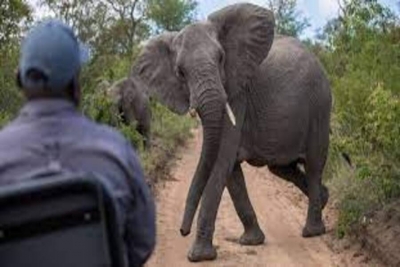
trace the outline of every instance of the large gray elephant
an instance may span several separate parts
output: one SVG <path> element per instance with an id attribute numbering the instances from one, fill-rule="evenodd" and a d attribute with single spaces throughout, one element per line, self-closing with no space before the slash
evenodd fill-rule
<path id="1" fill-rule="evenodd" d="M 107 89 L 107 94 L 111 99 L 121 116 L 124 123 L 129 124 L 136 121 L 136 129 L 143 137 L 144 148 L 148 149 L 150 145 L 151 123 L 151 118 L 152 116 L 149 98 L 146 92 L 146 86 L 138 79 L 134 77 L 129 77 L 119 80 Z"/>
<path id="2" fill-rule="evenodd" d="M 189 110 L 195 110 L 201 119 L 203 130 L 203 142 L 201 156 L 188 195 L 180 232 L 184 236 L 189 234 L 194 216 L 201 198 L 202 200 L 198 218 L 196 238 L 188 254 L 189 261 L 214 260 L 218 254 L 212 243 L 216 217 L 223 190 L 227 187 L 238 215 L 244 227 L 244 232 L 239 241 L 244 245 L 258 245 L 263 243 L 265 238 L 249 199 L 240 162 L 245 161 L 254 166 L 268 166 L 273 173 L 295 184 L 309 199 L 308 213 L 302 236 L 307 237 L 321 235 L 326 231 L 322 218 L 322 210 L 328 199 L 328 191 L 321 181 L 329 144 L 329 126 L 332 101 L 330 87 L 321 65 L 315 56 L 305 49 L 299 41 L 290 37 L 274 35 L 274 17 L 272 12 L 254 4 L 234 4 L 226 7 L 210 15 L 207 21 L 192 24 L 177 32 L 167 32 L 149 40 L 134 64 L 131 75 L 140 79 L 145 83 L 150 93 L 176 113 L 184 114 Z M 305 172 L 298 168 L 303 163 Z"/>

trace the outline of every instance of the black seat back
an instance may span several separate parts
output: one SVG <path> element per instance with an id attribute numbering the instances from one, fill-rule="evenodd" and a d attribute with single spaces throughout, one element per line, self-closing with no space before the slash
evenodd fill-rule
<path id="1" fill-rule="evenodd" d="M 64 174 L 34 180 L 0 188 L 0 267 L 90 267 L 111 266 L 119 267 L 124 266 L 124 259 L 122 249 L 122 243 L 118 227 L 116 207 L 114 201 L 105 185 L 93 176 L 74 174 Z"/>

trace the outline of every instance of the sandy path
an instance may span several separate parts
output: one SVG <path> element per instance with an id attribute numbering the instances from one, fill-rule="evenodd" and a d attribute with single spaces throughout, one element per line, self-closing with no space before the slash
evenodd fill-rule
<path id="1" fill-rule="evenodd" d="M 201 129 L 194 131 L 194 137 L 180 154 L 181 156 L 172 171 L 172 179 L 159 185 L 157 201 L 158 223 L 158 244 L 155 252 L 146 266 L 150 267 L 161 266 L 171 267 L 192 266 L 222 266 L 226 267 L 235 266 L 282 266 L 286 267 L 295 266 L 321 266 L 325 267 L 334 266 L 362 266 L 345 260 L 343 255 L 338 255 L 330 250 L 322 238 L 305 239 L 301 237 L 301 230 L 305 219 L 307 202 L 292 186 L 269 173 L 267 168 L 255 168 L 243 163 L 243 167 L 250 197 L 257 214 L 261 227 L 266 235 L 267 241 L 265 245 L 256 247 L 244 247 L 235 242 L 242 232 L 242 228 L 226 189 L 223 197 L 216 222 L 216 228 L 214 243 L 218 248 L 218 257 L 216 261 L 193 264 L 187 261 L 186 254 L 194 238 L 195 224 L 192 228 L 192 234 L 185 238 L 178 234 L 186 197 L 192 176 L 195 170 L 201 150 Z"/>

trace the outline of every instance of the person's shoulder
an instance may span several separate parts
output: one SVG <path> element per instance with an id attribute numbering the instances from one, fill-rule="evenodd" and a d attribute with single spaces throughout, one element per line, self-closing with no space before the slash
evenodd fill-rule
<path id="1" fill-rule="evenodd" d="M 126 164 L 127 168 L 134 172 L 133 177 L 144 177 L 142 171 L 140 162 L 139 155 L 136 150 L 125 136 L 121 132 L 114 128 L 108 125 L 103 124 L 92 121 L 90 121 L 95 129 L 96 135 L 97 140 L 93 140 L 98 146 L 98 148 L 104 149 L 110 152 L 120 160 Z"/>
<path id="2" fill-rule="evenodd" d="M 20 129 L 22 125 L 19 122 L 18 117 L 6 122 L 1 128 L 0 133 L 0 143 L 2 144 L 6 144 L 8 143 L 10 139 L 14 139 L 20 135 L 22 133 L 24 133 L 24 129 Z"/>

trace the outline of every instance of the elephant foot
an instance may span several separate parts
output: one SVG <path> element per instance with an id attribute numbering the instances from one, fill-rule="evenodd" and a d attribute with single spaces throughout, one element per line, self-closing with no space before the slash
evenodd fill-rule
<path id="1" fill-rule="evenodd" d="M 254 246 L 263 244 L 265 241 L 265 236 L 261 229 L 259 227 L 255 227 L 253 228 L 245 231 L 241 237 L 240 236 L 239 242 L 241 245 L 250 246 Z"/>
<path id="2" fill-rule="evenodd" d="M 209 261 L 215 260 L 217 257 L 217 253 L 216 248 L 212 245 L 212 241 L 196 240 L 192 246 L 192 247 L 189 252 L 187 257 L 190 262 L 194 262 Z"/>
<path id="3" fill-rule="evenodd" d="M 302 233 L 302 237 L 306 238 L 318 236 L 322 235 L 326 233 L 326 229 L 324 224 L 322 221 L 321 223 L 315 224 L 314 225 L 308 224 L 304 227 Z"/>
<path id="4" fill-rule="evenodd" d="M 327 187 L 323 185 L 322 184 L 321 193 L 321 199 L 322 209 L 324 209 L 329 199 L 329 191 Z"/>

